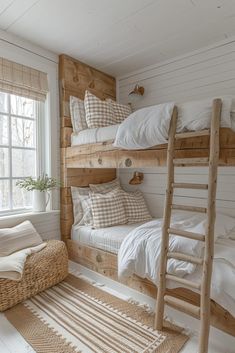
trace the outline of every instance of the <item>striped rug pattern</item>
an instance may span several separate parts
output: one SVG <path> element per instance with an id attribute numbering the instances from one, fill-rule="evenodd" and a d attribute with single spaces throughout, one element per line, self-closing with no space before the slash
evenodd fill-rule
<path id="1" fill-rule="evenodd" d="M 69 275 L 67 279 L 59 284 L 39 294 L 15 308 L 10 309 L 5 315 L 8 319 L 19 331 L 32 346 L 36 352 L 45 353 L 49 353 L 53 352 L 62 353 L 80 352 L 85 353 L 178 353 L 185 342 L 187 337 L 178 332 L 170 331 L 162 332 L 154 331 L 148 319 L 150 315 L 134 305 L 123 301 L 107 293 L 76 277 Z M 43 335 L 39 334 L 44 327 Z M 128 310 L 122 310 L 128 306 Z M 32 320 L 28 319 L 31 314 Z"/>

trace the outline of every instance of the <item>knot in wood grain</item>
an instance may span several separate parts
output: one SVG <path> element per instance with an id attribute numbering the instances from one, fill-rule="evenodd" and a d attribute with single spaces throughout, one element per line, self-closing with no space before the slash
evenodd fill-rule
<path id="1" fill-rule="evenodd" d="M 132 163 L 131 159 L 127 158 L 125 161 L 125 165 L 126 167 L 130 167 L 132 164 Z"/>
<path id="2" fill-rule="evenodd" d="M 96 261 L 99 263 L 102 262 L 102 258 L 100 254 L 99 253 L 96 257 Z"/>
<path id="3" fill-rule="evenodd" d="M 98 158 L 98 162 L 101 166 L 102 162 L 102 158 Z"/>

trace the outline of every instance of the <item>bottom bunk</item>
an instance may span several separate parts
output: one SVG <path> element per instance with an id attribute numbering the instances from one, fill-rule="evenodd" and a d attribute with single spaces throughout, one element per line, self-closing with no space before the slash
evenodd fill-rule
<path id="1" fill-rule="evenodd" d="M 117 254 L 121 244 L 126 235 L 133 229 L 139 225 L 136 224 L 134 225 L 127 225 L 112 227 L 104 229 L 93 229 L 87 226 L 79 227 L 74 227 L 72 231 L 72 238 L 67 240 L 68 251 L 70 260 L 74 261 L 88 268 L 112 279 L 120 282 L 142 293 L 155 298 L 157 293 L 157 289 L 153 282 L 145 278 L 134 275 L 125 280 L 119 280 L 118 275 L 118 263 Z M 226 302 L 226 293 L 219 303 L 211 299 L 211 324 L 215 327 L 222 330 L 227 333 L 235 336 L 235 318 L 229 311 L 229 305 L 235 306 L 235 298 L 229 298 L 230 302 Z M 200 296 L 198 293 L 186 288 L 180 286 L 172 289 L 168 289 L 169 293 L 175 297 L 186 301 L 192 304 L 199 306 L 200 302 Z M 194 277 L 200 278 L 200 273 L 195 270 Z M 226 303 L 226 305 L 222 305 L 221 303 Z M 229 277 L 225 280 L 229 281 Z"/>

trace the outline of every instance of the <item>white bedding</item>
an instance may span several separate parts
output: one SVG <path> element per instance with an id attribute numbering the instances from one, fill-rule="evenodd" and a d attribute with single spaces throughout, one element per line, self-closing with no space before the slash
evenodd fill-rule
<path id="1" fill-rule="evenodd" d="M 140 149 L 167 142 L 169 126 L 174 103 L 166 103 L 145 108 L 138 110 L 133 113 L 119 125 L 114 125 L 98 128 L 81 130 L 80 132 L 72 134 L 71 142 L 73 146 L 109 141 L 114 141 L 114 146 L 119 148 L 130 149 Z M 212 99 L 189 102 L 180 104 L 176 104 L 178 108 L 178 114 L 177 131 L 180 132 L 190 130 L 198 131 L 209 127 L 212 103 Z M 235 124 L 234 103 L 233 97 L 223 97 L 223 105 L 221 123 L 221 127 L 228 127 L 235 130 Z"/>
<path id="2" fill-rule="evenodd" d="M 154 283 L 158 284 L 158 274 L 160 255 L 161 232 L 162 220 L 158 219 L 144 224 L 130 232 L 126 238 L 122 242 L 118 255 L 118 273 L 120 278 L 125 278 L 134 274 L 143 278 L 147 278 Z M 217 240 L 215 248 L 215 256 L 212 281 L 212 288 L 211 297 L 234 315 L 235 315 L 235 244 L 234 240 L 225 239 L 227 240 Z M 201 267 L 186 262 L 170 259 L 168 262 L 168 273 L 174 274 L 192 280 L 200 280 L 201 276 Z M 196 215 L 187 216 L 182 213 L 173 216 L 171 226 L 175 228 L 181 228 L 188 231 L 204 234 L 205 229 L 205 222 Z M 202 243 L 197 241 L 175 236 L 170 236 L 170 251 L 175 252 L 181 252 L 200 257 L 203 251 Z M 172 288 L 179 287 L 178 283 L 170 281 L 166 287 Z M 220 232 L 220 224 L 216 225 L 216 233 Z"/>
<path id="3" fill-rule="evenodd" d="M 89 144 L 94 143 L 103 142 L 111 140 L 113 141 L 115 138 L 119 125 L 119 124 L 115 125 L 112 125 L 104 127 L 98 128 L 89 129 L 81 130 L 80 132 L 76 133 L 72 133 L 71 140 L 71 142 L 72 146 L 77 145 Z"/>
<path id="4" fill-rule="evenodd" d="M 128 224 L 117 226 L 105 228 L 97 229 L 93 229 L 89 226 L 82 226 L 76 225 L 72 227 L 72 232 L 71 236 L 72 240 L 80 242 L 85 244 L 102 250 L 111 252 L 117 254 L 124 238 L 134 229 L 144 223 L 138 223 L 136 224 Z"/>

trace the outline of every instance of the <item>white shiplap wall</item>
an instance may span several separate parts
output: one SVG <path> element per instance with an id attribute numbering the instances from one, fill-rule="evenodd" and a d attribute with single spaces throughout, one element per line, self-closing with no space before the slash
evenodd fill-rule
<path id="1" fill-rule="evenodd" d="M 120 102 L 125 103 L 129 102 L 128 94 L 137 83 L 144 86 L 145 90 L 145 95 L 131 105 L 136 109 L 151 105 L 170 101 L 181 102 L 215 96 L 219 97 L 227 94 L 235 96 L 235 41 L 229 41 L 226 43 L 219 44 L 187 55 L 155 66 L 147 67 L 137 72 L 131 73 L 118 79 L 117 85 L 119 98 Z M 144 194 L 153 216 L 162 216 L 166 178 L 166 168 L 143 169 L 145 175 L 144 182 L 139 188 Z M 235 168 L 231 167 L 219 168 L 218 188 L 217 197 L 217 209 L 223 213 L 235 216 Z M 206 204 L 206 191 L 180 190 L 176 190 L 175 195 L 175 202 L 183 204 L 202 206 Z M 207 168 L 198 167 L 196 168 L 178 168 L 176 175 L 177 181 L 205 182 L 207 177 Z M 120 179 L 125 188 L 130 190 L 134 188 L 128 184 L 134 170 L 119 170 Z"/>

